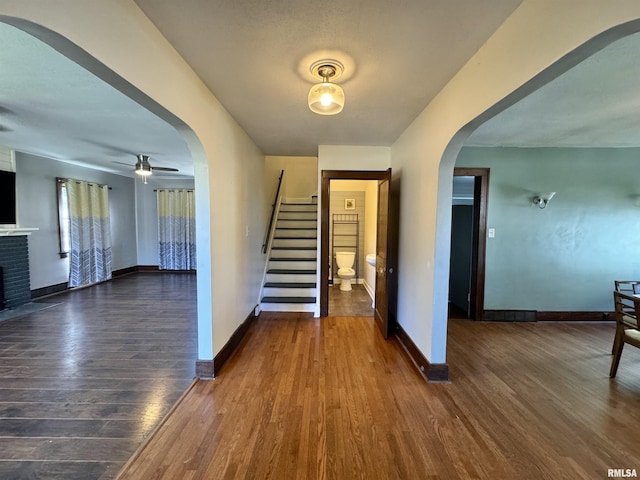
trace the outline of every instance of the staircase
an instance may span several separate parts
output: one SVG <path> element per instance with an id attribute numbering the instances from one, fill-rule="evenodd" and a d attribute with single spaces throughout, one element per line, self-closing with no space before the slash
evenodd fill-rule
<path id="1" fill-rule="evenodd" d="M 316 264 L 317 250 L 317 197 L 313 196 L 308 202 L 291 202 L 283 201 L 280 205 L 276 222 L 275 232 L 270 250 L 267 251 L 268 261 L 260 306 L 262 311 L 314 311 L 316 302 L 317 280 Z"/>

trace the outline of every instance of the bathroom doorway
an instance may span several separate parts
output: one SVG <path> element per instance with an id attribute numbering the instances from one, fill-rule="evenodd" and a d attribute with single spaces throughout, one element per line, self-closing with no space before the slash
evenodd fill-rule
<path id="1" fill-rule="evenodd" d="M 375 264 L 377 220 L 378 181 L 374 180 L 353 180 L 331 179 L 329 187 L 329 273 L 328 278 L 329 288 L 329 316 L 365 316 L 369 317 L 374 315 L 375 284 L 376 277 Z"/>
<path id="2" fill-rule="evenodd" d="M 320 317 L 342 315 L 356 316 L 354 312 L 358 310 L 356 303 L 362 304 L 362 311 L 367 315 L 373 315 L 384 337 L 387 338 L 393 332 L 392 324 L 389 320 L 389 284 L 396 285 L 393 281 L 395 263 L 389 263 L 389 217 L 391 182 L 391 170 L 383 171 L 322 171 L 321 213 L 320 294 Z M 340 276 L 333 241 L 338 246 L 338 250 L 344 252 L 350 250 L 354 252 L 353 258 L 343 256 L 343 272 L 352 283 L 350 291 L 340 290 L 339 284 L 344 280 L 345 275 Z M 375 219 L 375 243 L 371 234 L 372 228 L 367 229 L 366 216 L 369 216 L 369 228 Z M 352 181 L 372 181 L 371 187 L 366 183 L 333 183 L 345 180 Z M 354 243 L 355 222 L 360 233 Z M 371 191 L 367 196 L 367 187 L 372 189 L 375 185 L 377 196 Z M 339 230 L 344 233 L 344 237 L 335 235 Z M 370 291 L 375 299 L 372 308 Z M 333 300 L 330 312 L 330 292 Z M 352 259 L 353 267 L 346 266 Z M 349 301 L 346 297 L 352 297 L 355 301 Z M 341 248 L 346 244 L 352 248 Z M 346 313 L 340 313 L 343 306 Z M 368 254 L 371 262 L 366 262 Z"/>

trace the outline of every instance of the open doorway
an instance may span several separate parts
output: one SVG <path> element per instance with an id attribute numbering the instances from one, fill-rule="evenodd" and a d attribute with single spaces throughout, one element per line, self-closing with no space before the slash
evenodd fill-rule
<path id="1" fill-rule="evenodd" d="M 452 205 L 451 244 L 450 267 L 449 302 L 451 309 L 455 309 L 456 313 L 466 318 L 482 321 L 484 313 L 485 259 L 486 251 L 489 169 L 481 168 L 455 168 Z"/>
<path id="2" fill-rule="evenodd" d="M 329 316 L 374 316 L 375 282 L 376 278 L 375 263 L 377 219 L 378 182 L 374 180 L 352 180 L 332 179 L 329 188 L 329 264 Z"/>
<path id="3" fill-rule="evenodd" d="M 389 234 L 391 169 L 384 171 L 336 171 L 322 170 L 321 175 L 321 236 L 320 271 L 320 317 L 326 317 L 329 313 L 329 295 L 330 281 L 335 277 L 329 272 L 336 268 L 335 259 L 330 246 L 330 226 L 333 220 L 330 216 L 331 196 L 330 186 L 333 181 L 343 180 L 362 181 L 374 181 L 377 189 L 376 212 L 376 228 L 375 253 L 375 265 L 375 297 L 373 315 L 384 337 L 388 338 L 393 331 L 389 321 L 389 298 L 387 285 L 390 281 L 394 284 L 390 276 L 395 278 L 394 263 L 388 264 L 389 244 L 388 240 Z M 351 211 L 355 211 L 358 206 L 354 196 L 340 199 L 343 203 L 341 214 L 347 215 Z M 360 255 L 364 269 L 367 253 L 363 250 Z M 343 217 L 347 220 L 352 217 Z"/>

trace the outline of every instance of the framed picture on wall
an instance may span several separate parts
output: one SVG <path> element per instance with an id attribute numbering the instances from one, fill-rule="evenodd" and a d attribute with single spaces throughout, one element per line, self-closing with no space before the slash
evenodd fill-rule
<path id="1" fill-rule="evenodd" d="M 345 203 L 344 206 L 345 210 L 355 210 L 355 199 L 345 199 Z"/>

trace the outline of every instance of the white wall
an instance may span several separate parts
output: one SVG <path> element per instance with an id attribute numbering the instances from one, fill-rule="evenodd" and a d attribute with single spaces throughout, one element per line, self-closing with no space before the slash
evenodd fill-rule
<path id="1" fill-rule="evenodd" d="M 451 208 L 453 166 L 464 139 L 474 127 L 562 73 L 592 52 L 622 35 L 638 30 L 638 24 L 627 26 L 608 35 L 596 36 L 602 32 L 624 22 L 635 20 L 640 16 L 640 3 L 631 1 L 609 2 L 586 0 L 579 2 L 559 2 L 548 0 L 525 0 L 521 5 L 445 87 L 406 130 L 392 147 L 393 182 L 400 185 L 400 226 L 398 280 L 398 321 L 427 359 L 433 363 L 444 363 L 446 359 L 446 340 Z"/>
<path id="2" fill-rule="evenodd" d="M 391 149 L 387 147 L 368 146 L 320 145 L 318 149 L 318 192 L 320 191 L 321 173 L 324 170 L 366 170 L 383 171 L 388 169 L 391 165 Z"/>
<path id="3" fill-rule="evenodd" d="M 132 0 L 115 0 L 111 2 L 87 2 L 75 0 L 62 0 L 54 3 L 44 0 L 35 0 L 28 2 L 10 1 L 0 4 L 0 21 L 6 21 L 43 39 L 120 90 L 176 127 L 186 140 L 194 159 L 198 261 L 198 355 L 200 359 L 211 359 L 218 353 L 241 323 L 253 309 L 259 290 L 260 275 L 265 264 L 260 251 L 265 224 L 263 175 L 264 157 L 258 148 L 157 29 Z"/>
<path id="4" fill-rule="evenodd" d="M 16 189 L 19 227 L 34 227 L 40 229 L 29 236 L 30 281 L 32 290 L 68 282 L 69 266 L 68 258 L 59 258 L 59 248 L 56 177 L 70 178 L 109 185 L 109 208 L 111 223 L 112 247 L 112 269 L 117 270 L 137 265 L 137 256 L 135 246 L 136 238 L 134 180 L 130 178 L 16 151 L 15 157 L 16 169 Z"/>
<path id="5" fill-rule="evenodd" d="M 137 256 L 138 265 L 146 265 L 155 266 L 159 265 L 158 226 L 157 201 L 157 194 L 154 190 L 167 188 L 186 189 L 194 189 L 194 179 L 166 179 L 159 175 L 153 175 L 148 178 L 148 183 L 145 185 L 140 179 L 136 179 L 135 184 L 136 212 Z"/>

